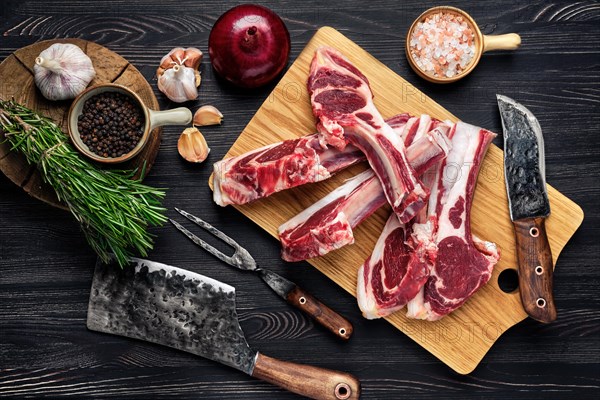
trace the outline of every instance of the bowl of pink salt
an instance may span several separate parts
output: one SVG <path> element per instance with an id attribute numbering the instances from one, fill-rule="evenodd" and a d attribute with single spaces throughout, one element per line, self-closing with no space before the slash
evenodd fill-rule
<path id="1" fill-rule="evenodd" d="M 483 35 L 472 17 L 464 11 L 454 7 L 446 6 L 432 8 L 426 11 L 415 20 L 409 29 L 406 42 L 406 53 L 409 63 L 415 72 L 423 78 L 434 83 L 449 83 L 457 81 L 467 75 L 475 68 L 484 52 L 494 50 L 514 50 L 521 44 L 520 35 L 513 33 L 498 35 Z"/>

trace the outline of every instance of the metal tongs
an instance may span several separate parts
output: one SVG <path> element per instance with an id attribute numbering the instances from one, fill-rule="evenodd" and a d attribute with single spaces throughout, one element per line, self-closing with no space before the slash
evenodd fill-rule
<path id="1" fill-rule="evenodd" d="M 169 219 L 172 224 L 196 244 L 224 262 L 239 269 L 256 272 L 270 288 L 287 302 L 305 313 L 314 320 L 342 339 L 347 340 L 352 335 L 353 327 L 349 321 L 322 303 L 317 299 L 292 282 L 274 272 L 258 267 L 255 260 L 248 251 L 231 238 L 203 220 L 185 211 L 175 208 L 177 212 L 204 229 L 236 250 L 232 256 L 228 256 L 195 235 L 175 220 Z"/>

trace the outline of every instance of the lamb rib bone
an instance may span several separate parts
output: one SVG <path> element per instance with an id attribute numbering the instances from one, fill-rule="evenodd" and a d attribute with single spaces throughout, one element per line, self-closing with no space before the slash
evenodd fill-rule
<path id="1" fill-rule="evenodd" d="M 427 207 L 418 214 L 413 221 L 411 236 L 411 240 L 415 245 L 418 251 L 425 252 L 426 261 L 428 265 L 429 274 L 435 263 L 437 256 L 437 245 L 435 242 L 435 236 L 437 232 L 438 218 L 436 211 L 436 206 L 440 190 L 438 183 L 441 179 L 443 159 L 429 169 L 422 178 L 423 183 L 430 191 L 430 196 Z M 421 319 L 424 315 L 423 299 L 424 293 L 424 284 L 412 299 L 407 303 L 407 317 Z M 456 125 L 454 125 L 447 136 L 451 140 L 455 131 Z"/>
<path id="2" fill-rule="evenodd" d="M 376 243 L 372 253 L 358 270 L 357 287 L 357 301 L 364 317 L 368 319 L 373 319 L 386 316 L 401 309 L 418 294 L 427 280 L 435 259 L 437 248 L 434 241 L 433 235 L 435 224 L 435 218 L 427 214 L 427 209 L 423 208 L 412 220 L 405 224 L 400 223 L 394 212 L 390 215 Z M 438 161 L 423 174 L 422 182 L 429 190 L 435 180 L 436 166 L 442 161 Z M 451 135 L 454 125 L 440 125 L 435 130 L 441 130 L 445 137 Z M 419 140 L 424 135 L 424 131 L 420 127 L 415 132 L 415 140 Z M 422 117 L 420 122 L 425 125 L 431 125 L 431 119 Z"/>
<path id="3" fill-rule="evenodd" d="M 274 193 L 308 183 L 318 182 L 327 179 L 339 171 L 359 162 L 366 160 L 364 154 L 354 146 L 347 146 L 343 151 L 332 147 L 323 147 L 320 143 L 318 134 L 315 134 L 271 144 L 235 157 L 224 159 L 214 164 L 213 183 L 213 199 L 216 204 L 223 206 L 234 204 L 240 205 L 269 196 Z M 415 118 L 410 118 L 408 114 L 400 114 L 385 120 L 398 135 L 411 135 L 415 121 L 411 121 L 411 127 L 406 133 L 404 128 L 409 120 L 419 120 Z"/>
<path id="4" fill-rule="evenodd" d="M 488 147 L 496 135 L 492 132 L 458 121 L 452 139 L 452 150 L 441 164 L 430 207 L 434 207 L 437 218 L 437 230 L 436 235 L 437 255 L 430 276 L 425 285 L 422 293 L 410 302 L 408 316 L 433 321 L 441 318 L 461 306 L 482 286 L 490 279 L 492 270 L 500 257 L 500 251 L 494 243 L 484 241 L 471 234 L 470 212 L 479 169 Z"/>
<path id="5" fill-rule="evenodd" d="M 428 194 L 421 184 L 407 159 L 403 142 L 385 122 L 372 101 L 373 95 L 367 79 L 351 62 L 335 49 L 328 47 L 320 47 L 316 51 L 312 62 L 307 86 L 309 91 L 313 113 L 317 119 L 317 129 L 321 136 L 321 142 L 342 149 L 348 144 L 354 145 L 365 154 L 373 170 L 382 184 L 386 198 L 402 222 L 407 222 L 425 205 Z"/>
<path id="6" fill-rule="evenodd" d="M 352 229 L 387 202 L 379 181 L 371 169 L 366 171 L 349 180 L 332 192 L 279 227 L 279 237 L 282 244 L 282 258 L 287 261 L 298 261 L 326 254 L 331 251 L 354 242 L 354 237 Z M 407 150 L 407 156 L 414 169 L 419 173 L 424 171 L 447 154 L 449 150 L 449 142 L 444 134 L 444 128 L 440 127 L 431 131 L 424 137 L 414 142 Z"/>

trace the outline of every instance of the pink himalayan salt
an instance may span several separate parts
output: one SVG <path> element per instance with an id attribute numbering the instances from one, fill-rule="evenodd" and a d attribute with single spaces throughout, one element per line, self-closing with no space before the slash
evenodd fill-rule
<path id="1" fill-rule="evenodd" d="M 415 63 L 423 72 L 434 77 L 444 77 L 451 78 L 461 73 L 471 62 L 475 54 L 475 33 L 463 17 L 450 12 L 439 12 L 427 16 L 424 21 L 417 23 L 411 34 L 409 44 L 411 54 Z"/>

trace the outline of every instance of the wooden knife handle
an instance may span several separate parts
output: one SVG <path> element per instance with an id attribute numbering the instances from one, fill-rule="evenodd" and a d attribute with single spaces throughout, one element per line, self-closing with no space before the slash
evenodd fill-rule
<path id="1" fill-rule="evenodd" d="M 350 400 L 359 399 L 360 393 L 360 383 L 357 378 L 350 374 L 322 368 L 283 361 L 258 353 L 252 376 L 264 381 L 271 383 L 287 390 L 309 398 L 323 400 Z"/>
<path id="2" fill-rule="evenodd" d="M 317 299 L 297 286 L 293 290 L 288 293 L 286 300 L 288 303 L 296 307 L 308 315 L 317 322 L 326 328 L 341 339 L 348 340 L 351 336 L 353 332 L 353 326 L 349 321 L 322 303 Z"/>
<path id="3" fill-rule="evenodd" d="M 553 267 L 551 251 L 546 232 L 544 218 L 531 218 L 514 221 L 519 269 L 519 287 L 522 304 L 527 314 L 536 320 L 545 323 L 553 322 L 557 316 L 553 295 Z"/>

